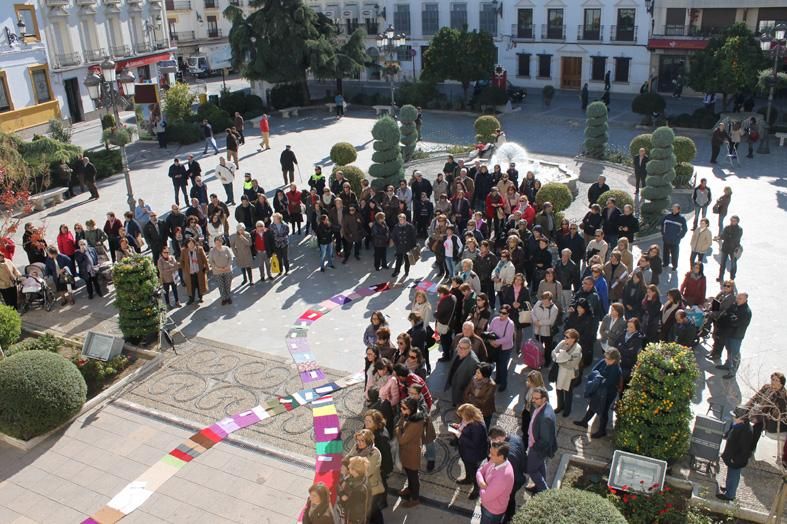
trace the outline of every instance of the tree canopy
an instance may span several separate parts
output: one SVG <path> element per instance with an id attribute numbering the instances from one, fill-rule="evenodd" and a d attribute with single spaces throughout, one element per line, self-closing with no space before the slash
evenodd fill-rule
<path id="1" fill-rule="evenodd" d="M 496 62 L 496 48 L 491 35 L 482 32 L 452 29 L 448 27 L 442 27 L 434 37 L 424 55 L 423 79 L 434 81 L 454 80 L 461 83 L 465 92 L 473 81 L 484 79 L 488 79 L 491 75 Z"/>
<path id="2" fill-rule="evenodd" d="M 757 83 L 760 70 L 765 67 L 764 56 L 754 35 L 744 24 L 738 23 L 729 27 L 721 34 L 713 37 L 705 49 L 697 52 L 691 57 L 688 84 L 694 91 L 705 92 L 720 92 L 725 95 L 753 89 Z"/>

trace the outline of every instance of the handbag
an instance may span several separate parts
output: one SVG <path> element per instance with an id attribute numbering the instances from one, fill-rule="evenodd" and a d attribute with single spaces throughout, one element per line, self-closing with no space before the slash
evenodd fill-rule
<path id="1" fill-rule="evenodd" d="M 732 255 L 735 260 L 737 260 L 741 258 L 743 252 L 743 248 L 742 245 L 738 245 L 734 250 Z"/>
<path id="2" fill-rule="evenodd" d="M 557 363 L 554 363 L 550 369 L 548 375 L 548 382 L 553 383 L 551 382 L 556 382 L 558 378 L 559 366 Z"/>
<path id="3" fill-rule="evenodd" d="M 749 134 L 749 137 L 750 141 L 755 142 L 759 139 L 759 132 L 755 130 L 751 130 Z"/>
<path id="4" fill-rule="evenodd" d="M 271 256 L 270 261 L 271 273 L 274 273 L 279 274 L 281 271 L 280 263 L 277 255 L 275 254 Z"/>
<path id="5" fill-rule="evenodd" d="M 443 324 L 439 322 L 435 322 L 435 330 L 438 334 L 443 335 L 447 334 L 449 330 L 449 326 L 447 324 Z"/>
<path id="6" fill-rule="evenodd" d="M 411 266 L 416 264 L 420 259 L 420 248 L 416 246 L 407 253 L 408 259 Z"/>
<path id="7" fill-rule="evenodd" d="M 528 302 L 524 302 L 523 309 L 519 311 L 518 320 L 520 324 L 532 324 L 532 305 Z"/>
<path id="8" fill-rule="evenodd" d="M 713 205 L 712 210 L 712 212 L 715 214 L 719 214 L 720 212 L 720 204 L 718 201 Z"/>

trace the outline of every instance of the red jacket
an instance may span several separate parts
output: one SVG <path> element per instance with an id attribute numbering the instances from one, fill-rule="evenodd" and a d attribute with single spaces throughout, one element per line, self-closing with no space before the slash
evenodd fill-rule
<path id="1" fill-rule="evenodd" d="M 270 130 L 269 123 L 268 119 L 262 118 L 260 120 L 260 125 L 259 125 L 261 133 L 269 132 Z"/>
<path id="2" fill-rule="evenodd" d="M 399 387 L 400 399 L 405 399 L 408 395 L 407 390 L 411 385 L 416 384 L 422 385 L 421 393 L 427 406 L 427 410 L 431 410 L 433 400 L 426 382 L 419 376 L 414 373 L 410 372 L 407 376 L 403 383 L 399 381 Z"/>
<path id="3" fill-rule="evenodd" d="M 295 191 L 291 190 L 285 193 L 288 203 L 288 213 L 291 215 L 296 214 L 301 215 L 301 193 L 296 189 Z"/>
<path id="4" fill-rule="evenodd" d="M 680 287 L 680 290 L 686 303 L 691 306 L 695 305 L 700 306 L 704 304 L 706 296 L 706 277 L 704 276 L 698 279 L 691 278 L 690 273 L 687 273 Z"/>
<path id="5" fill-rule="evenodd" d="M 71 232 L 66 233 L 58 233 L 57 240 L 58 250 L 63 254 L 70 257 L 73 256 L 76 251 L 76 245 L 75 240 Z"/>
<path id="6" fill-rule="evenodd" d="M 492 196 L 492 192 L 485 198 L 485 207 L 487 218 L 491 220 L 495 218 L 496 208 L 492 206 L 493 203 L 500 204 L 500 208 L 505 206 L 505 201 L 502 196 L 500 196 L 498 192 L 498 198 L 493 201 Z"/>

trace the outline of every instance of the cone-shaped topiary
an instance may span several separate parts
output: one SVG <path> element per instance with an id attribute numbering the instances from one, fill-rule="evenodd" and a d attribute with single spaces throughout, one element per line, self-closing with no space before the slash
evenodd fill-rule
<path id="1" fill-rule="evenodd" d="M 588 105 L 586 112 L 586 122 L 584 147 L 585 153 L 588 157 L 599 159 L 603 158 L 607 146 L 608 138 L 608 111 L 606 106 L 603 102 L 597 101 Z"/>
<path id="2" fill-rule="evenodd" d="M 674 132 L 668 127 L 660 127 L 654 131 L 652 138 L 653 147 L 650 153 L 650 159 L 647 165 L 646 187 L 642 189 L 641 196 L 649 201 L 642 204 L 641 209 L 641 216 L 643 223 L 643 229 L 652 229 L 661 219 L 663 211 L 669 207 L 671 194 L 673 189 L 672 183 L 676 176 L 675 168 L 676 164 L 676 158 L 673 151 Z"/>
<path id="3" fill-rule="evenodd" d="M 683 456 L 688 450 L 690 438 L 691 404 L 695 389 L 695 380 L 700 375 L 692 349 L 673 343 L 654 343 L 649 345 L 639 354 L 629 385 L 617 406 L 616 447 L 634 453 L 667 461 L 673 461 Z"/>
<path id="4" fill-rule="evenodd" d="M 586 522 L 613 524 L 626 524 L 626 520 L 613 503 L 600 495 L 587 491 L 574 488 L 564 487 L 559 489 L 551 489 L 544 491 L 529 499 L 519 512 L 515 514 L 512 520 L 513 524 L 574 524 Z"/>
<path id="5" fill-rule="evenodd" d="M 330 149 L 330 158 L 337 166 L 342 166 L 350 164 L 357 159 L 357 153 L 355 147 L 351 144 L 347 142 L 338 142 Z"/>
<path id="6" fill-rule="evenodd" d="M 634 205 L 633 199 L 630 193 L 622 190 L 611 189 L 611 190 L 605 192 L 600 195 L 596 203 L 600 205 L 603 209 L 606 205 L 607 198 L 615 198 L 616 204 L 617 207 L 622 209 L 625 204 Z"/>
<path id="7" fill-rule="evenodd" d="M 138 340 L 158 333 L 161 313 L 158 301 L 153 295 L 158 285 L 157 274 L 150 258 L 136 255 L 124 259 L 116 264 L 113 269 L 113 280 L 116 291 L 116 299 L 115 303 L 119 310 L 119 324 L 125 339 Z"/>
<path id="8" fill-rule="evenodd" d="M 21 352 L 0 361 L 0 431 L 15 438 L 26 440 L 50 431 L 68 420 L 78 412 L 86 401 L 87 387 L 83 376 L 74 364 L 59 354 L 38 350 Z"/>
<path id="9" fill-rule="evenodd" d="M 496 117 L 489 115 L 485 115 L 477 118 L 474 123 L 474 126 L 476 134 L 476 141 L 479 143 L 489 143 L 495 141 L 495 131 L 501 128 L 500 122 Z"/>
<path id="10" fill-rule="evenodd" d="M 409 104 L 403 106 L 400 110 L 399 117 L 401 124 L 400 129 L 402 148 L 402 154 L 405 161 L 410 161 L 415 150 L 418 134 L 415 123 L 418 113 L 417 108 Z"/>
<path id="11" fill-rule="evenodd" d="M 403 161 L 400 146 L 401 135 L 398 126 L 393 118 L 386 116 L 377 121 L 373 127 L 372 134 L 375 139 L 373 146 L 374 152 L 372 158 L 373 163 L 369 169 L 369 175 L 374 178 L 373 182 L 374 188 L 381 188 L 390 184 L 398 188 L 398 183 L 403 177 L 402 165 Z"/>

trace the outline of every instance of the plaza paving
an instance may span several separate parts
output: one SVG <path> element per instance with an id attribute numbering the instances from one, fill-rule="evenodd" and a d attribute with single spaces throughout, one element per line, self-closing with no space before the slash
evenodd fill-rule
<path id="1" fill-rule="evenodd" d="M 276 282 L 240 289 L 232 307 L 218 307 L 216 290 L 209 294 L 204 307 L 178 309 L 171 315 L 179 331 L 191 341 L 178 358 L 168 354 L 170 365 L 124 395 L 123 400 L 202 424 L 246 407 L 256 395 L 292 388 L 298 381 L 285 373 L 291 364 L 283 339 L 292 322 L 307 306 L 343 290 L 386 280 L 390 274 L 373 272 L 370 253 L 324 274 L 317 271 L 317 254 L 301 241 L 291 247 L 291 259 L 298 268 Z M 783 276 L 780 271 L 786 252 L 774 233 L 787 228 L 784 169 L 785 150 L 774 146 L 771 156 L 757 156 L 734 170 L 708 167 L 709 145 L 704 135 L 694 134 L 699 150 L 697 162 L 699 175 L 707 177 L 716 197 L 725 184 L 735 189 L 730 214 L 740 214 L 745 250 L 737 277 L 741 290 L 748 290 L 754 317 L 743 345 L 743 362 L 738 381 L 723 381 L 711 364 L 700 359 L 704 375 L 698 382 L 694 411 L 705 413 L 707 398 L 722 399 L 730 408 L 763 382 L 774 369 L 784 370 L 785 359 L 779 352 L 782 331 L 776 321 Z M 251 172 L 269 192 L 281 184 L 277 155 L 289 143 L 298 156 L 305 181 L 310 163 L 326 163 L 330 144 L 347 140 L 360 148 L 358 165 L 366 166 L 370 163 L 372 112 L 356 111 L 339 122 L 317 109 L 294 120 L 273 119 L 272 151 L 257 153 L 258 133 L 247 128 L 247 145 L 241 147 L 241 171 Z M 335 311 L 310 329 L 310 344 L 318 362 L 337 375 L 355 371 L 362 365 L 361 335 L 372 310 L 384 309 L 395 332 L 406 329 L 406 310 L 413 291 L 406 288 L 376 295 Z M 536 114 L 514 113 L 502 118 L 509 140 L 519 141 L 532 153 L 565 163 L 580 173 L 580 200 L 571 211 L 579 216 L 584 192 L 599 173 L 606 173 L 613 187 L 626 187 L 628 174 L 616 168 L 574 162 L 572 155 L 579 150 L 583 125 L 548 115 L 549 109 Z M 160 151 L 155 144 L 137 144 L 130 148 L 135 193 L 161 212 L 168 209 L 172 199 L 167 170 L 171 156 L 194 152 L 207 172 L 219 158 L 212 155 L 201 158 L 202 144 Z M 88 302 L 82 292 L 75 303 L 49 314 L 35 310 L 24 316 L 28 323 L 81 337 L 88 328 L 117 333 L 112 296 Z M 84 194 L 29 218 L 34 221 L 46 220 L 50 240 L 61 222 L 72 225 L 92 217 L 101 222 L 107 210 L 121 211 L 125 205 L 125 187 L 121 176 L 100 183 L 101 199 L 88 203 Z M 309 411 L 296 412 L 246 431 L 250 439 L 298 457 L 311 454 Z M 758 448 L 757 462 L 745 470 L 740 497 L 742 504 L 767 512 L 774 483 L 775 441 L 767 437 Z M 472 139 L 472 117 L 427 112 L 424 127 L 426 140 L 464 144 Z M 232 395 L 216 395 L 216 389 L 224 385 L 200 356 L 205 351 L 222 352 L 243 368 L 272 369 L 265 377 L 255 373 L 224 373 L 235 378 Z M 569 428 L 561 426 L 560 441 L 563 450 L 601 457 L 610 455 L 609 442 L 592 442 Z M 43 521 L 32 506 L 28 512 L 17 502 L 11 507 L 2 493 L 20 484 L 25 469 L 3 470 L 4 483 L 0 485 L 0 507 L 36 521 Z M 186 369 L 199 394 L 188 402 L 173 402 L 166 376 Z M 453 498 L 451 478 L 459 472 L 454 456 L 440 472 L 442 480 L 427 480 L 437 499 L 445 503 Z M 338 405 L 347 429 L 356 427 L 361 394 L 348 391 Z M 625 146 L 637 130 L 613 122 L 610 141 Z M 511 387 L 508 395 L 499 399 L 499 410 L 519 409 L 519 387 Z M 116 435 L 120 447 L 134 445 L 139 439 L 137 429 Z M 407 517 L 407 522 L 426 522 L 439 518 L 420 508 Z M 0 449 L 0 463 L 29 460 L 4 447 Z M 78 423 L 44 447 L 56 446 L 71 434 L 78 435 L 85 429 Z M 431 264 L 419 262 L 411 272 L 411 277 L 429 277 Z M 170 449 L 169 445 L 141 459 L 140 471 Z M 708 262 L 709 294 L 717 288 L 712 283 L 719 268 L 715 260 Z M 254 467 L 259 473 L 277 471 L 279 461 L 272 459 Z M 688 264 L 688 237 L 683 241 L 680 279 Z M 139 428 L 168 426 L 139 417 L 133 419 Z M 93 451 L 98 460 L 113 461 L 113 450 Z M 677 287 L 681 280 L 668 273 L 662 288 Z M 433 389 L 442 389 L 442 368 L 430 380 Z M 301 501 L 309 478 L 308 470 L 294 498 Z M 78 512 L 91 512 L 115 493 L 105 493 L 105 498 Z M 221 194 L 219 185 L 208 172 L 208 188 Z M 298 503 L 291 506 L 278 508 L 285 514 L 295 515 Z M 151 499 L 140 511 L 153 511 L 159 501 Z M 106 413 L 116 414 L 119 409 L 110 407 L 98 412 L 99 422 Z M 160 519 L 181 523 L 180 514 L 169 515 Z M 465 495 L 454 498 L 459 506 L 468 508 Z M 503 425 L 514 427 L 513 420 L 503 416 Z M 45 449 L 39 455 L 44 460 L 53 451 Z M 58 478 L 48 479 L 55 490 Z M 179 474 L 189 479 L 188 467 Z M 251 382 L 238 388 L 246 376 Z M 221 448 L 204 455 L 208 459 Z M 89 136 L 87 128 L 77 135 Z"/>

